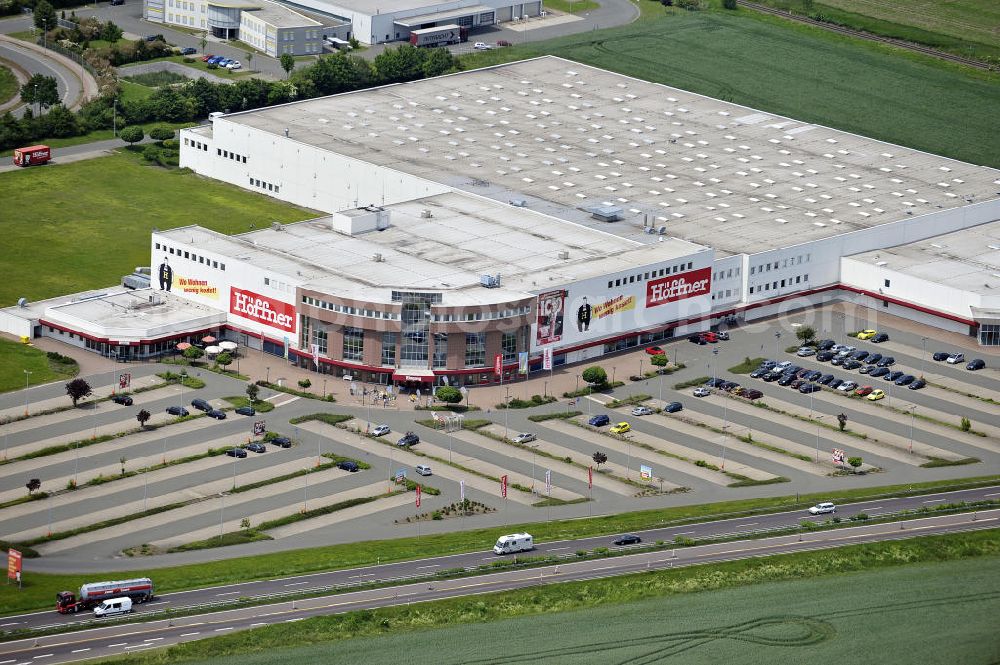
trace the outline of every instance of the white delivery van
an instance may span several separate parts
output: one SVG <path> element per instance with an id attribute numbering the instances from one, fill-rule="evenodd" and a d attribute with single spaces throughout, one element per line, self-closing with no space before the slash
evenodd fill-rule
<path id="1" fill-rule="evenodd" d="M 94 608 L 93 612 L 95 617 L 102 617 L 133 612 L 133 604 L 131 598 L 127 597 L 120 597 L 118 598 L 106 599 Z"/>
<path id="2" fill-rule="evenodd" d="M 532 536 L 526 533 L 503 535 L 497 541 L 493 549 L 494 553 L 498 555 L 508 554 L 526 551 L 534 550 Z"/>

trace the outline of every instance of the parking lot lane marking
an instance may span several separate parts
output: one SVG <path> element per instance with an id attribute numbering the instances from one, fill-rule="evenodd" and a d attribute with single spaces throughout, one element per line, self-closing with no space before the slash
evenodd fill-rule
<path id="1" fill-rule="evenodd" d="M 258 623 L 254 623 L 250 624 L 250 627 L 255 627 L 269 625 L 265 622 L 256 622 Z"/>
<path id="2" fill-rule="evenodd" d="M 237 595 L 241 593 L 240 591 L 235 591 L 233 592 L 228 592 L 216 594 L 218 596 Z"/>
<path id="3" fill-rule="evenodd" d="M 200 633 L 196 631 L 197 632 L 191 632 L 182 634 L 178 637 L 194 636 L 195 635 L 201 634 Z"/>
<path id="4" fill-rule="evenodd" d="M 303 581 L 301 582 L 290 583 L 283 586 L 288 587 L 302 585 L 310 583 L 307 581 Z"/>
<path id="5" fill-rule="evenodd" d="M 440 564 L 431 564 L 433 565 L 422 566 L 417 568 L 418 570 L 421 569 L 427 569 L 431 568 L 440 567 Z"/>
<path id="6" fill-rule="evenodd" d="M 50 653 L 48 654 L 38 655 L 33 657 L 33 659 L 40 659 L 50 657 L 54 654 Z"/>

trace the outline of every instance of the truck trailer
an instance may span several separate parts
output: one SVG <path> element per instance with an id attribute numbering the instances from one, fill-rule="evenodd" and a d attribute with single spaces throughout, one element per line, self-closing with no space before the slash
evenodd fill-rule
<path id="1" fill-rule="evenodd" d="M 47 163 L 51 158 L 51 151 L 49 147 L 45 145 L 37 145 L 28 147 L 16 148 L 13 154 L 13 163 L 18 166 L 23 167 Z"/>
<path id="2" fill-rule="evenodd" d="M 453 24 L 441 26 L 430 28 L 413 30 L 410 35 L 410 42 L 413 46 L 422 47 L 427 47 L 442 46 L 460 43 L 468 41 L 468 28 L 463 27 Z"/>
<path id="3" fill-rule="evenodd" d="M 105 599 L 128 597 L 135 604 L 146 602 L 154 598 L 154 585 L 150 578 L 137 578 L 123 581 L 109 581 L 94 583 L 88 583 L 81 586 L 78 597 L 72 591 L 64 591 L 57 593 L 57 611 L 62 614 L 74 613 L 100 605 Z"/>

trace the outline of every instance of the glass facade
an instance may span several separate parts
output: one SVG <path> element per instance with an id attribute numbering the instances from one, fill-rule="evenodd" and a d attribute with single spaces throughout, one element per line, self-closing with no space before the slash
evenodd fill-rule
<path id="1" fill-rule="evenodd" d="M 345 327 L 343 333 L 343 360 L 359 362 L 363 360 L 364 334 L 364 330 L 359 328 Z"/>
<path id="2" fill-rule="evenodd" d="M 1000 346 L 1000 325 L 994 324 L 984 324 L 979 327 L 979 343 L 984 346 Z"/>
<path id="3" fill-rule="evenodd" d="M 397 334 L 394 332 L 382 332 L 381 365 L 394 367 L 396 363 L 396 356 Z"/>
<path id="4" fill-rule="evenodd" d="M 504 363 L 514 362 L 517 358 L 517 335 L 513 332 L 503 332 L 501 339 L 501 346 Z"/>
<path id="5" fill-rule="evenodd" d="M 448 342 L 448 333 L 434 333 L 433 363 L 433 368 L 447 368 Z"/>
<path id="6" fill-rule="evenodd" d="M 326 330 L 313 327 L 311 342 L 313 344 L 317 344 L 319 348 L 319 352 L 324 355 L 328 355 L 328 336 Z M 305 350 L 312 352 L 312 348 L 309 347 Z"/>
<path id="7" fill-rule="evenodd" d="M 429 355 L 428 348 L 428 328 L 431 317 L 430 306 L 434 299 L 432 294 L 408 293 L 404 292 L 399 294 L 402 305 L 402 341 L 400 353 L 400 365 L 404 367 L 427 367 Z"/>
<path id="8" fill-rule="evenodd" d="M 469 368 L 485 366 L 485 333 L 466 333 L 465 367 Z"/>

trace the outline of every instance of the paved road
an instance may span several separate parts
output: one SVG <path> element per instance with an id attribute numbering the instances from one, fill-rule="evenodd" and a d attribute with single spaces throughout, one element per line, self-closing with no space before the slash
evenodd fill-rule
<path id="1" fill-rule="evenodd" d="M 490 550 L 476 552 L 284 578 L 277 580 L 255 581 L 157 596 L 156 603 L 137 608 L 140 612 L 147 608 L 179 608 L 215 602 L 231 597 L 261 596 L 356 583 L 398 580 L 438 570 L 473 567 L 497 559 Z M 794 526 L 806 519 L 823 519 L 810 516 L 806 511 L 794 511 L 676 526 L 639 532 L 646 542 L 664 541 L 671 542 L 678 536 L 696 539 L 725 535 L 741 535 L 781 527 Z M 872 516 L 949 502 L 997 499 L 1000 494 L 1000 486 L 938 494 L 880 499 L 839 506 L 837 515 L 845 519 L 862 512 Z M 90 615 L 59 615 L 52 610 L 24 615 L 5 617 L 1 623 L 8 630 L 82 624 L 90 620 Z M 612 534 L 603 536 L 537 544 L 536 554 L 570 554 L 578 550 L 611 545 Z"/>
<path id="2" fill-rule="evenodd" d="M 60 98 L 65 105 L 69 107 L 76 103 L 82 92 L 82 86 L 78 77 L 67 67 L 56 59 L 47 57 L 19 41 L 5 36 L 0 36 L 0 58 L 13 62 L 31 75 L 40 74 L 55 78 Z M 11 111 L 19 117 L 23 114 L 25 106 Z"/>
<path id="3" fill-rule="evenodd" d="M 838 530 L 754 540 L 732 542 L 587 561 L 570 561 L 556 566 L 498 573 L 461 579 L 417 583 L 213 613 L 136 625 L 112 624 L 72 633 L 0 643 L 0 662 L 15 663 L 45 662 L 58 663 L 124 654 L 215 636 L 228 632 L 354 610 L 392 606 L 563 582 L 604 578 L 631 573 L 786 553 L 826 549 L 843 545 L 905 539 L 909 537 L 995 528 L 1000 518 L 1000 509 L 979 513 L 926 518 L 898 524 L 867 525 Z M 306 590 L 317 585 L 325 575 L 271 581 L 281 591 Z M 246 595 L 256 590 L 235 586 L 206 591 Z M 182 597 L 188 602 L 200 592 L 163 596 L 164 605 Z M 481 553 L 467 556 L 470 566 L 494 556 Z M 438 558 L 441 566 L 455 567 L 463 557 Z M 20 618 L 29 621 L 57 617 L 54 611 Z M 564 543 L 560 547 L 584 546 L 580 543 Z M 539 548 L 540 552 L 554 552 L 554 548 Z M 70 622 L 80 622 L 79 617 L 66 617 Z"/>

